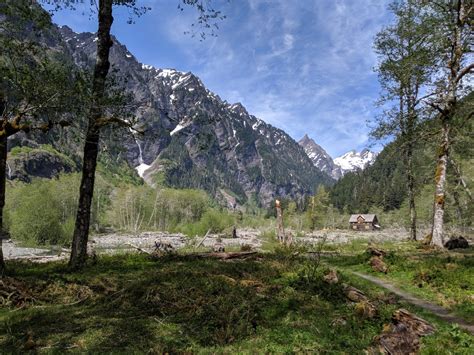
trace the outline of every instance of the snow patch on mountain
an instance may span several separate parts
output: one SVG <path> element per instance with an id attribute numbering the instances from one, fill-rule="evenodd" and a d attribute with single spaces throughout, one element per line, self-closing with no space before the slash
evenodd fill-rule
<path id="1" fill-rule="evenodd" d="M 313 165 L 333 178 L 338 179 L 348 172 L 363 169 L 374 162 L 377 154 L 367 149 L 362 150 L 360 153 L 353 150 L 341 156 L 334 159 L 319 145 L 312 139 L 306 135 L 298 142 L 304 149 L 306 153 L 313 163 Z"/>
<path id="2" fill-rule="evenodd" d="M 374 162 L 377 154 L 367 149 L 365 149 L 360 152 L 356 152 L 354 149 L 346 153 L 341 156 L 334 159 L 334 163 L 339 166 L 342 170 L 344 174 L 350 171 L 354 171 L 359 169 L 363 169 Z"/>

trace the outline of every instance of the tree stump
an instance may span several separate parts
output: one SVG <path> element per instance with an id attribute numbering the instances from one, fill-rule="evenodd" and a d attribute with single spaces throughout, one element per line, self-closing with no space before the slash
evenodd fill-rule
<path id="1" fill-rule="evenodd" d="M 417 354 L 420 347 L 420 337 L 431 334 L 435 331 L 435 328 L 424 320 L 412 314 L 404 309 L 398 309 L 392 316 L 392 323 L 386 326 L 382 334 L 376 338 L 376 349 L 378 349 L 378 353 L 394 355 Z M 373 348 L 368 351 L 369 354 L 374 354 L 376 353 Z"/>
<path id="2" fill-rule="evenodd" d="M 400 309 L 395 311 L 392 317 L 392 322 L 397 325 L 401 324 L 403 325 L 412 332 L 419 336 L 423 336 L 428 335 L 434 333 L 435 329 L 431 324 L 421 318 L 420 318 L 404 309 Z"/>
<path id="3" fill-rule="evenodd" d="M 282 211 L 281 204 L 279 200 L 275 200 L 275 205 L 277 213 L 277 237 L 279 241 L 281 244 L 285 243 L 285 235 L 283 221 Z"/>

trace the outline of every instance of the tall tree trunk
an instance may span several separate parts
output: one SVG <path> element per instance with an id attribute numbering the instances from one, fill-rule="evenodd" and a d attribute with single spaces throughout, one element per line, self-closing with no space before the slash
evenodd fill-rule
<path id="1" fill-rule="evenodd" d="M 1 137 L 0 135 L 0 277 L 5 273 L 6 267 L 4 260 L 2 244 L 4 236 L 6 237 L 6 233 L 4 231 L 4 225 L 3 221 L 4 213 L 6 190 L 6 184 L 7 144 L 7 135 L 6 130 Z M 3 114 L 5 107 L 5 102 L 4 98 L 3 93 L 0 92 L 0 114 Z"/>
<path id="2" fill-rule="evenodd" d="M 449 156 L 449 139 L 450 129 L 448 122 L 443 121 L 442 134 L 442 140 L 439 149 L 435 177 L 435 194 L 433 215 L 432 236 L 431 244 L 440 247 L 444 247 L 444 216 L 445 194 L 446 175 Z"/>
<path id="3" fill-rule="evenodd" d="M 105 92 L 105 85 L 108 72 L 110 67 L 109 58 L 109 54 L 112 43 L 110 31 L 113 22 L 112 9 L 112 0 L 99 0 L 97 53 L 93 79 L 92 103 L 89 117 L 87 133 L 85 139 L 82 174 L 78 207 L 69 265 L 73 269 L 81 268 L 84 264 L 87 256 L 87 245 L 91 214 L 91 206 L 93 195 L 97 159 L 99 148 L 100 132 L 99 121 L 103 115 L 102 105 Z"/>
<path id="4" fill-rule="evenodd" d="M 417 239 L 417 230 L 416 232 L 417 217 L 415 205 L 415 181 L 413 169 L 413 147 L 411 143 L 408 145 L 406 154 L 407 156 L 407 180 L 409 200 L 410 222 L 410 239 L 416 241 Z"/>
<path id="5" fill-rule="evenodd" d="M 6 176 L 7 144 L 7 136 L 5 132 L 0 138 L 0 277 L 5 273 L 6 267 L 3 256 L 2 244 L 3 238 L 7 236 L 7 233 L 3 230 L 4 226 L 3 221 L 5 201 L 6 191 Z M 0 111 L 3 112 L 3 110 Z"/>

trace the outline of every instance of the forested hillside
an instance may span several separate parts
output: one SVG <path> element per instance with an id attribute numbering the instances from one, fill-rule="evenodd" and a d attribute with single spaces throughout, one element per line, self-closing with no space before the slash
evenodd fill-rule
<path id="1" fill-rule="evenodd" d="M 403 143 L 399 138 L 385 146 L 373 164 L 362 171 L 348 173 L 335 184 L 330 190 L 331 201 L 339 210 L 351 213 L 367 213 L 374 210 L 393 211 L 406 207 L 406 202 L 408 191 L 406 180 L 406 162 L 399 158 Z M 456 118 L 459 125 L 453 135 L 453 144 L 450 154 L 452 159 L 448 177 L 448 200 L 446 204 L 448 209 L 447 220 L 452 221 L 461 219 L 466 223 L 470 222 L 474 213 L 473 205 L 469 203 L 469 194 L 463 186 L 458 173 L 458 167 L 463 180 L 469 185 L 474 181 L 474 137 L 472 120 L 467 120 L 466 115 L 471 112 L 474 104 L 474 94 L 472 93 L 465 98 Z M 422 203 L 417 208 L 420 215 L 429 219 L 432 212 L 433 180 L 435 169 L 436 148 L 439 135 L 439 126 L 437 121 L 430 120 L 421 124 L 418 128 L 420 139 L 416 140 L 413 163 L 415 168 L 416 190 L 417 200 Z"/>

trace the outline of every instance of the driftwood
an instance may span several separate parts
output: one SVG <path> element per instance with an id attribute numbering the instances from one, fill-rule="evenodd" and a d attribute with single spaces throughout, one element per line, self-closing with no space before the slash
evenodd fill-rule
<path id="1" fill-rule="evenodd" d="M 213 251 L 218 253 L 225 252 L 225 245 L 221 242 L 223 241 L 220 241 L 216 242 L 213 246 Z"/>
<path id="2" fill-rule="evenodd" d="M 198 253 L 192 253 L 187 255 L 191 257 L 204 258 L 211 258 L 224 260 L 235 259 L 244 259 L 252 256 L 257 254 L 257 252 L 255 251 L 252 251 L 248 252 L 220 252 Z"/>
<path id="3" fill-rule="evenodd" d="M 0 307 L 7 307 L 12 306 L 22 308 L 28 305 L 37 302 L 33 294 L 25 282 L 9 277 L 2 277 L 0 280 Z"/>
<path id="4" fill-rule="evenodd" d="M 128 245 L 140 252 L 143 253 L 150 255 L 153 255 L 153 253 L 143 249 L 133 244 L 129 243 L 125 244 Z"/>
<path id="5" fill-rule="evenodd" d="M 211 230 L 209 229 L 206 233 L 202 240 L 196 245 L 196 248 L 200 247 L 205 240 L 205 238 L 206 240 Z"/>

